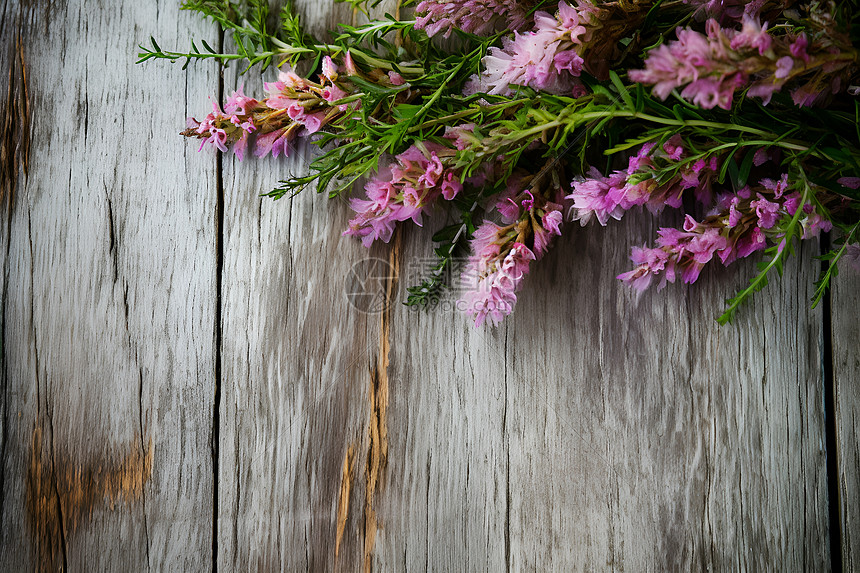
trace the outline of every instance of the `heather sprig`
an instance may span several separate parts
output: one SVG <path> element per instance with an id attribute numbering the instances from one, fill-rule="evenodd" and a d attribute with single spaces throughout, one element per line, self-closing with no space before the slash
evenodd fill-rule
<path id="1" fill-rule="evenodd" d="M 778 243 L 765 249 L 765 259 L 757 264 L 759 271 L 747 287 L 731 298 L 726 301 L 727 307 L 717 320 L 721 325 L 732 321 L 740 305 L 748 300 L 756 292 L 760 291 L 768 284 L 770 271 L 776 270 L 778 276 L 782 276 L 784 263 L 788 255 L 794 254 L 794 246 L 795 240 L 801 232 L 801 220 L 809 214 L 805 207 L 811 204 L 814 191 L 803 169 L 795 163 L 797 185 L 799 189 L 799 200 L 790 218 L 785 218 L 780 221 L 778 238 Z"/>
<path id="2" fill-rule="evenodd" d="M 761 98 L 765 104 L 786 85 L 794 85 L 792 97 L 796 105 L 810 105 L 839 91 L 857 71 L 860 57 L 844 34 L 839 34 L 830 23 L 808 18 L 816 26 L 808 31 L 773 34 L 754 17 L 745 14 L 741 31 L 722 27 L 714 20 L 708 20 L 706 35 L 689 28 L 677 30 L 678 39 L 649 51 L 644 70 L 631 70 L 628 74 L 631 80 L 654 86 L 654 94 L 664 101 L 674 89 L 683 87 L 680 96 L 705 109 L 716 107 L 731 109 L 736 91 L 745 90 L 748 96 Z"/>
<path id="3" fill-rule="evenodd" d="M 389 15 L 360 26 L 339 25 L 339 29 L 330 43 L 319 42 L 306 33 L 290 4 L 285 4 L 280 13 L 280 26 L 273 30 L 267 29 L 269 9 L 267 0 L 248 0 L 244 11 L 241 5 L 225 0 L 195 0 L 184 3 L 182 9 L 196 11 L 216 22 L 233 41 L 234 51 L 221 52 L 201 39 L 204 50 L 200 50 L 195 42 L 191 39 L 191 50 L 187 52 L 163 50 L 152 37 L 150 49 L 139 45 L 138 64 L 153 59 L 164 59 L 172 62 L 184 59 L 183 69 L 192 61 L 212 59 L 226 65 L 234 61 L 244 61 L 248 63 L 241 73 L 245 73 L 258 63 L 263 71 L 273 63 L 280 67 L 287 63 L 293 67 L 306 60 L 314 62 L 314 69 L 324 56 L 338 57 L 349 51 L 356 61 L 374 68 L 397 72 L 406 76 L 421 76 L 426 70 L 418 63 L 407 63 L 398 49 L 383 38 L 392 31 L 408 35 L 414 27 L 414 21 L 400 21 Z M 376 53 L 380 47 L 385 47 L 384 53 Z"/>

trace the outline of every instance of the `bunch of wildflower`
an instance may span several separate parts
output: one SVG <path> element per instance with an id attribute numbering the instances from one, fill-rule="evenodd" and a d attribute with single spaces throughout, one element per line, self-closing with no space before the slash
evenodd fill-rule
<path id="1" fill-rule="evenodd" d="M 645 70 L 629 70 L 628 77 L 634 81 L 654 86 L 654 95 L 665 100 L 674 89 L 683 87 L 682 97 L 705 109 L 717 107 L 730 110 L 735 91 L 748 87 L 747 95 L 761 98 L 765 104 L 788 83 L 796 86 L 791 95 L 796 105 L 808 105 L 842 89 L 847 79 L 857 70 L 858 54 L 844 34 L 835 33 L 835 26 L 821 19 L 818 31 L 811 36 L 793 31 L 780 36 L 768 32 L 768 24 L 761 25 L 757 18 L 744 14 L 742 29 L 738 31 L 722 27 L 713 19 L 706 21 L 706 35 L 690 28 L 676 30 L 678 40 L 664 44 L 650 51 L 645 62 Z"/>
<path id="2" fill-rule="evenodd" d="M 201 150 L 208 142 L 224 153 L 231 147 L 238 158 L 242 159 L 248 147 L 251 134 L 256 134 L 253 151 L 259 158 L 269 153 L 276 157 L 280 154 L 288 155 L 289 145 L 296 137 L 316 133 L 326 125 L 352 112 L 360 104 L 356 102 L 338 104 L 333 102 L 346 98 L 352 88 L 351 84 L 340 80 L 337 71 L 337 65 L 326 55 L 318 84 L 302 78 L 290 70 L 280 71 L 278 81 L 264 84 L 268 96 L 261 101 L 245 96 L 240 88 L 227 101 L 222 112 L 217 103 L 213 103 L 214 110 L 200 122 L 193 118 L 187 118 L 187 128 L 182 135 L 201 139 Z M 349 69 L 351 60 L 347 53 L 346 61 Z"/>
<path id="3" fill-rule="evenodd" d="M 793 217 L 798 209 L 802 209 L 800 220 L 803 239 L 815 238 L 822 231 L 829 231 L 833 224 L 818 211 L 813 203 L 803 203 L 799 192 L 787 192 L 789 187 L 787 175 L 778 180 L 762 179 L 754 189 L 746 186 L 737 192 L 723 196 L 712 213 L 699 222 L 687 214 L 682 229 L 662 228 L 658 231 L 657 248 L 633 247 L 631 257 L 636 268 L 617 277 L 641 291 L 647 288 L 655 278 L 660 277 L 659 289 L 669 282 L 673 283 L 679 278 L 685 283 L 695 282 L 704 266 L 716 257 L 725 265 L 765 248 L 768 241 L 779 244 L 780 249 L 784 248 L 784 229 L 780 222 Z"/>
<path id="4" fill-rule="evenodd" d="M 397 222 L 411 220 L 418 225 L 422 225 L 422 215 L 427 212 L 440 196 L 449 201 L 455 198 L 463 189 L 459 173 L 447 166 L 455 156 L 455 150 L 435 142 L 417 142 L 395 157 L 396 162 L 391 164 L 365 185 L 366 199 L 352 198 L 350 204 L 356 215 L 349 223 L 349 227 L 343 234 L 361 238 L 364 245 L 368 247 L 376 240 L 389 241 Z"/>
<path id="5" fill-rule="evenodd" d="M 565 198 L 573 200 L 574 218 L 584 226 L 594 217 L 604 227 L 610 218 L 619 220 L 624 212 L 638 205 L 644 205 L 653 213 L 659 213 L 665 207 L 680 208 L 684 190 L 694 189 L 698 200 L 704 203 L 710 202 L 712 194 L 712 185 L 718 170 L 718 155 L 690 154 L 680 136 L 674 135 L 659 148 L 653 143 L 644 144 L 637 154 L 630 157 L 627 170 L 618 170 L 605 177 L 592 166 L 589 177 L 576 179 L 572 183 L 573 192 Z M 655 170 L 658 165 L 678 165 L 671 176 L 665 179 L 657 177 Z"/>
<path id="6" fill-rule="evenodd" d="M 184 134 L 241 157 L 253 146 L 258 155 L 286 153 L 293 139 L 326 130 L 316 141 L 328 144 L 307 175 L 284 181 L 270 194 L 275 197 L 299 190 L 315 179 L 318 191 L 339 180 L 334 196 L 376 167 L 383 152 L 399 153 L 365 185 L 362 197 L 350 201 L 355 213 L 344 234 L 360 238 L 367 247 L 377 240 L 389 241 L 398 222 L 411 220 L 419 226 L 433 205 L 446 204 L 455 221 L 436 234 L 438 263 L 427 281 L 411 289 L 408 304 L 424 304 L 437 295 L 453 262 L 455 249 L 472 229 L 476 211 L 492 216 L 473 233 L 472 254 L 463 277 L 469 287 L 463 302 L 477 324 L 497 323 L 513 310 L 532 261 L 543 258 L 562 228 L 565 200 L 582 225 L 595 218 L 603 226 L 638 204 L 653 212 L 682 207 L 685 194 L 696 197 L 705 216 L 688 215 L 681 229 L 660 228 L 656 246 L 633 249 L 634 269 L 618 277 L 642 290 L 654 282 L 695 282 L 705 265 L 718 258 L 725 265 L 770 246 L 773 256 L 746 290 L 733 300 L 731 309 L 761 285 L 764 278 L 792 250 L 784 248 L 796 237 L 810 238 L 834 225 L 849 233 L 819 285 L 826 285 L 839 257 L 860 261 L 856 242 L 860 152 L 850 97 L 860 93 L 860 57 L 854 45 L 859 19 L 848 3 L 819 0 L 801 4 L 791 0 L 417 0 L 417 22 L 395 21 L 390 17 L 359 26 L 344 26 L 332 45 L 310 40 L 287 10 L 277 36 L 266 43 L 237 16 L 224 15 L 248 62 L 267 64 L 277 58 L 323 64 L 318 83 L 287 72 L 266 86 L 266 98 L 258 101 L 238 91 L 201 122 L 191 119 Z M 645 142 L 622 169 L 606 174 L 593 168 L 580 176 L 562 193 L 561 167 L 576 169 L 601 150 L 593 147 L 620 143 L 624 148 Z M 448 36 L 454 27 L 482 36 L 506 28 L 499 36 L 465 38 L 469 49 L 453 53 L 421 34 Z M 237 54 L 164 52 L 154 43 L 140 58 L 214 58 L 232 62 Z M 761 165 L 768 159 L 790 167 L 799 181 L 789 190 L 787 176 L 772 181 Z M 534 176 L 521 170 L 539 155 L 560 166 Z M 694 105 L 660 105 L 674 90 Z M 737 92 L 776 106 L 773 114 L 752 101 L 734 101 Z M 815 104 L 828 105 L 837 104 L 817 114 L 790 108 Z M 512 98 L 518 86 L 548 93 Z M 327 54 L 344 54 L 342 77 Z M 831 205 L 844 195 L 856 201 L 841 211 Z M 463 87 L 460 70 L 482 70 Z M 253 54 L 254 46 L 266 44 L 274 50 Z M 360 71 L 351 60 L 349 49 L 363 64 Z M 681 21 L 676 40 L 664 42 Z M 637 82 L 653 86 L 653 97 L 646 92 Z M 768 147 L 750 155 L 752 145 Z M 418 142 L 403 137 L 420 133 Z"/>
<path id="7" fill-rule="evenodd" d="M 521 30 L 530 23 L 528 17 L 530 3 L 516 0 L 422 0 L 416 7 L 417 18 L 415 28 L 424 29 L 428 36 L 433 36 L 441 32 L 445 38 L 449 37 L 454 28 L 478 35 L 486 35 L 502 29 Z"/>
<path id="8" fill-rule="evenodd" d="M 476 230 L 471 245 L 472 253 L 461 277 L 462 285 L 468 288 L 461 302 L 461 306 L 467 314 L 474 316 L 476 326 L 480 326 L 488 317 L 494 326 L 513 311 L 517 298 L 516 293 L 522 288 L 524 277 L 528 272 L 530 261 L 541 259 L 547 252 L 553 239 L 561 234 L 563 218 L 563 208 L 560 191 L 541 192 L 532 176 L 517 176 L 509 178 L 507 190 L 500 195 L 495 207 L 506 225 L 502 226 L 487 220 Z"/>

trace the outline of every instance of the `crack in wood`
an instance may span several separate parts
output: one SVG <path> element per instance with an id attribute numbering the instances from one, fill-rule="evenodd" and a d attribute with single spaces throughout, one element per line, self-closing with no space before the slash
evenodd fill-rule
<path id="1" fill-rule="evenodd" d="M 339 550 L 348 516 L 349 508 L 350 495 L 353 477 L 355 460 L 355 444 L 350 444 L 344 457 L 339 498 L 338 502 L 335 556 L 336 561 L 339 554 Z"/>
<path id="2" fill-rule="evenodd" d="M 395 233 L 393 245 L 389 253 L 389 266 L 391 271 L 386 279 L 385 292 L 385 305 L 380 317 L 379 347 L 375 364 L 370 370 L 369 402 L 371 406 L 368 433 L 369 441 L 365 472 L 366 484 L 364 538 L 364 572 L 370 573 L 378 523 L 374 506 L 374 497 L 381 484 L 387 463 L 388 449 L 388 438 L 387 417 L 389 381 L 388 376 L 390 345 L 391 307 L 398 272 L 401 246 L 401 234 L 398 229 Z"/>
<path id="3" fill-rule="evenodd" d="M 216 240 L 215 251 L 216 257 L 214 338 L 215 336 L 215 387 L 214 392 L 211 437 L 211 446 L 213 481 L 212 506 L 212 572 L 217 573 L 218 569 L 219 536 L 219 506 L 220 502 L 219 491 L 220 439 L 220 415 L 222 388 L 222 374 L 223 320 L 222 307 L 224 251 L 224 194 L 223 163 L 221 155 L 217 154 L 215 158 L 216 166 L 216 203 L 215 214 Z M 221 67 L 218 80 L 218 101 L 223 101 L 224 89 L 224 71 Z M 218 34 L 218 42 L 219 52 L 224 50 L 224 33 L 222 29 Z"/>
<path id="4" fill-rule="evenodd" d="M 0 200 L 6 197 L 10 198 L 9 204 L 10 210 L 13 204 L 12 199 L 17 182 L 19 169 L 27 176 L 29 164 L 30 132 L 30 110 L 26 67 L 20 30 L 14 45 L 10 42 L 9 46 L 10 56 L 7 76 L 8 82 L 2 113 L 2 125 L 0 125 Z"/>

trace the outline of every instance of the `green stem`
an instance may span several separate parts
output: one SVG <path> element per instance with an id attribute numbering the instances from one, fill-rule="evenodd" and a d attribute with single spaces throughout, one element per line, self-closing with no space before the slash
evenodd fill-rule
<path id="1" fill-rule="evenodd" d="M 436 89 L 432 95 L 428 100 L 418 111 L 413 117 L 416 118 L 421 117 L 438 99 L 441 95 L 444 87 L 446 87 L 456 76 L 465 63 L 465 59 L 456 66 L 445 80 L 440 88 Z"/>
<path id="2" fill-rule="evenodd" d="M 608 110 L 610 111 L 592 112 L 574 114 L 574 118 L 589 121 L 593 119 L 601 119 L 606 117 L 621 118 L 628 118 L 637 119 L 663 125 L 683 127 L 695 127 L 728 131 L 736 131 L 758 135 L 764 137 L 774 134 L 758 129 L 746 126 L 734 124 L 728 124 L 698 120 L 681 120 L 665 118 L 639 112 L 634 112 L 618 110 Z"/>
<path id="3" fill-rule="evenodd" d="M 492 104 L 478 108 L 472 108 L 459 112 L 424 122 L 409 129 L 406 133 L 411 133 L 419 130 L 428 127 L 453 120 L 461 119 L 477 113 L 485 113 L 489 111 L 495 111 L 521 104 L 530 100 L 524 99 L 518 99 L 500 103 Z"/>
<path id="4" fill-rule="evenodd" d="M 818 284 L 812 304 L 812 308 L 816 308 L 820 302 L 829 284 L 831 278 L 836 267 L 837 263 L 844 253 L 851 242 L 860 225 L 860 223 L 856 223 L 852 228 L 849 234 L 845 239 L 839 250 L 835 253 L 831 259 L 827 269 Z"/>

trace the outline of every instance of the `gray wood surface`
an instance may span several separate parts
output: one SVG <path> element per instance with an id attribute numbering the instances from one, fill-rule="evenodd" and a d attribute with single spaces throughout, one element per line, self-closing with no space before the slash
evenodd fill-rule
<path id="1" fill-rule="evenodd" d="M 860 571 L 860 356 L 857 351 L 860 338 L 860 323 L 857 318 L 857 310 L 860 306 L 860 276 L 850 270 L 846 270 L 837 277 L 833 291 L 833 320 L 832 324 L 833 356 L 833 379 L 835 402 L 835 428 L 837 448 L 838 498 L 839 516 L 843 541 L 842 548 L 843 563 L 846 570 Z"/>
<path id="2" fill-rule="evenodd" d="M 87 571 L 211 569 L 213 480 L 210 440 L 215 376 L 216 160 L 210 155 L 197 154 L 177 135 L 184 115 L 208 105 L 204 87 L 217 81 L 213 67 L 134 66 L 136 48 L 154 29 L 166 44 L 184 43 L 188 28 L 198 37 L 214 38 L 214 28 L 187 14 L 178 16 L 174 2 L 129 2 L 121 7 L 70 2 L 4 3 L 2 14 L 4 45 L 21 35 L 29 98 L 32 142 L 27 176 L 20 172 L 3 209 L 3 485 L 0 566 L 5 572 L 39 568 Z"/>
<path id="3" fill-rule="evenodd" d="M 751 262 L 706 272 L 699 284 L 634 296 L 613 278 L 627 267 L 628 246 L 652 240 L 656 221 L 637 214 L 604 229 L 569 226 L 560 243 L 531 273 L 515 314 L 497 329 L 477 329 L 447 301 L 419 313 L 400 304 L 421 260 L 428 259 L 433 225 L 401 228 L 390 245 L 367 249 L 341 233 L 349 217 L 347 202 L 309 193 L 275 202 L 258 196 L 284 177 L 304 173 L 315 148 L 300 145 L 288 159 L 218 159 L 178 136 L 187 115 L 204 116 L 214 98 L 244 83 L 248 95 L 261 95 L 263 77 L 213 65 L 132 64 L 137 45 L 153 34 L 163 47 L 186 47 L 188 32 L 215 45 L 221 40 L 213 24 L 178 10 L 178 2 L 91 4 L 68 2 L 5 2 L 0 9 L 2 126 L 0 229 L 2 352 L 0 408 L 0 570 L 437 571 L 829 570 L 837 547 L 846 570 L 858 570 L 859 451 L 858 440 L 857 277 L 840 274 L 832 305 L 832 356 L 822 308 L 810 310 L 813 244 L 727 328 L 712 320 L 724 301 L 754 272 Z M 296 6 L 316 34 L 354 17 L 345 4 L 305 0 Z M 836 430 L 837 492 L 828 489 L 827 423 Z M 836 383 L 836 421 L 825 417 L 825 385 Z M 375 300 L 355 296 L 370 269 Z M 22 171 L 24 133 L 31 134 L 28 171 Z M 833 502 L 842 527 L 831 532 L 829 515 Z"/>

